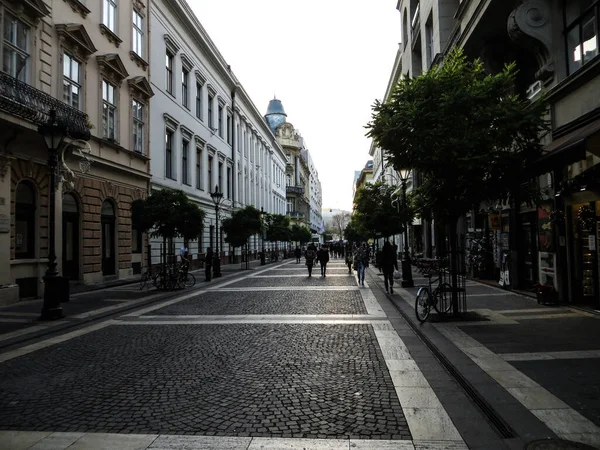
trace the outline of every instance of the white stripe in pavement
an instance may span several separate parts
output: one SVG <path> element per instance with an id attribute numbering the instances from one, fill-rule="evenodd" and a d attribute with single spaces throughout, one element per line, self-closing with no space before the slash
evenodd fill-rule
<path id="1" fill-rule="evenodd" d="M 360 292 L 368 314 L 374 316 L 386 317 L 385 313 L 382 309 L 371 289 L 362 289 L 358 291 Z"/>
<path id="2" fill-rule="evenodd" d="M 417 441 L 450 441 L 465 445 L 458 431 L 433 390 L 412 358 L 408 349 L 395 331 L 375 330 L 375 334 L 387 365 L 401 406 L 412 436 Z"/>
<path id="3" fill-rule="evenodd" d="M 386 320 L 386 318 L 379 318 L 357 319 L 350 318 L 342 319 L 297 319 L 299 318 L 285 319 L 278 318 L 270 319 L 263 319 L 257 320 L 250 317 L 237 316 L 240 318 L 224 319 L 199 319 L 195 320 L 185 319 L 175 321 L 170 319 L 156 320 L 146 320 L 145 317 L 141 319 L 133 321 L 115 321 L 115 325 L 135 326 L 136 325 L 201 325 L 248 324 L 260 325 L 269 324 L 302 324 L 306 325 L 311 324 L 341 325 L 364 324 L 370 324 L 375 320 Z"/>
<path id="4" fill-rule="evenodd" d="M 503 296 L 517 296 L 517 294 L 509 292 L 501 293 L 495 293 L 475 294 L 471 294 L 467 292 L 467 297 L 484 297 Z"/>
<path id="5" fill-rule="evenodd" d="M 340 286 L 328 286 L 308 285 L 306 286 L 271 286 L 255 287 L 221 288 L 217 287 L 213 288 L 207 288 L 206 291 L 231 292 L 240 292 L 253 291 L 257 292 L 268 291 L 348 291 L 359 290 L 359 286 L 354 285 Z"/>
<path id="6" fill-rule="evenodd" d="M 16 318 L 0 317 L 0 323 L 30 323 L 33 321 L 30 319 L 20 318 Z"/>
<path id="7" fill-rule="evenodd" d="M 20 356 L 22 356 L 30 353 L 68 340 L 77 337 L 84 335 L 115 324 L 116 322 L 112 320 L 109 320 L 105 322 L 80 329 L 75 331 L 51 338 L 4 353 L 0 354 L 0 363 L 2 363 Z"/>
<path id="8" fill-rule="evenodd" d="M 579 435 L 579 441 L 596 445 L 600 445 L 600 428 L 541 386 L 511 365 L 500 355 L 496 354 L 454 325 L 440 324 L 434 324 L 438 330 L 452 342 L 481 368 L 493 378 L 516 399 L 527 408 L 550 429 L 563 439 L 572 439 L 577 441 L 577 435 Z M 585 435 L 585 441 L 581 440 L 583 435 Z"/>
<path id="9" fill-rule="evenodd" d="M 0 449 L 13 450 L 73 450 L 113 448 L 123 450 L 156 450 L 160 449 L 181 450 L 213 450 L 217 449 L 240 450 L 290 450 L 294 449 L 317 450 L 468 450 L 462 440 L 455 441 L 409 440 L 373 440 L 351 439 L 314 439 L 204 436 L 174 435 L 59 432 L 9 431 L 0 431 Z"/>
<path id="10" fill-rule="evenodd" d="M 387 318 L 384 316 L 374 316 L 366 314 L 296 314 L 264 314 L 260 315 L 250 314 L 242 314 L 238 315 L 145 315 L 137 320 L 145 320 L 171 321 L 178 323 L 183 320 L 200 321 L 206 322 L 217 321 L 238 321 L 242 320 L 250 322 L 259 322 L 267 320 L 271 321 L 275 320 L 284 322 L 290 320 L 314 320 L 318 321 L 323 320 L 351 320 L 355 319 L 362 320 L 381 320 Z"/>
<path id="11" fill-rule="evenodd" d="M 39 317 L 40 313 L 32 313 L 22 312 L 6 311 L 2 311 L 0 308 L 0 315 L 3 316 L 8 316 L 29 317 Z"/>
<path id="12" fill-rule="evenodd" d="M 52 322 L 45 325 L 36 325 L 11 332 L 7 333 L 0 334 L 0 342 L 32 333 L 36 333 L 45 330 L 55 327 L 56 325 L 60 325 L 68 323 L 68 321 L 60 321 Z"/>
<path id="13" fill-rule="evenodd" d="M 544 360 L 569 359 L 577 359 L 600 358 L 600 350 L 585 350 L 581 351 L 566 351 L 544 352 L 522 353 L 500 353 L 497 355 L 506 361 L 521 361 Z"/>
<path id="14" fill-rule="evenodd" d="M 164 293 L 154 295 L 135 300 L 121 300 L 121 302 L 115 305 L 105 307 L 70 316 L 70 318 L 79 319 L 83 319 L 95 316 L 109 312 L 114 310 L 121 309 L 125 306 L 133 306 L 138 304 L 147 302 L 160 297 L 164 295 Z"/>
<path id="15" fill-rule="evenodd" d="M 300 274 L 287 274 L 265 275 L 253 275 L 249 278 L 306 278 L 309 276 L 305 273 Z M 324 278 L 331 277 L 348 277 L 352 275 L 348 274 L 341 274 L 333 273 L 328 275 Z M 314 277 L 317 278 L 321 276 L 319 275 Z"/>

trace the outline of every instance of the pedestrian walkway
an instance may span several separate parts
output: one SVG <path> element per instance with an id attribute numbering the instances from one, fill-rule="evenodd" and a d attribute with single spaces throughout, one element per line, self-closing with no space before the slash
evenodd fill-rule
<path id="1" fill-rule="evenodd" d="M 472 281 L 467 281 L 467 310 L 476 313 L 482 320 L 463 322 L 442 320 L 417 326 L 428 336 L 434 336 L 436 331 L 440 333 L 482 371 L 474 375 L 468 371 L 464 374 L 486 397 L 490 380 L 494 381 L 510 395 L 497 409 L 507 422 L 516 422 L 514 413 L 518 405 L 523 407 L 560 438 L 600 447 L 600 388 L 597 381 L 597 371 L 600 366 L 600 316 L 564 306 L 539 306 L 534 298 Z M 418 287 L 407 289 L 398 289 L 394 299 L 405 311 L 414 324 L 418 324 L 414 315 L 414 300 Z M 416 285 L 425 284 L 427 280 L 414 271 L 413 276 Z M 380 277 L 372 270 L 374 278 Z"/>

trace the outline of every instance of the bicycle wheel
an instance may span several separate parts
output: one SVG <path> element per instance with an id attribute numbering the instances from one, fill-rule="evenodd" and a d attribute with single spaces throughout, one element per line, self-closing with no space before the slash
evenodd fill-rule
<path id="1" fill-rule="evenodd" d="M 452 286 L 448 283 L 442 283 L 434 290 L 433 295 L 434 299 L 433 306 L 437 313 L 441 314 L 445 314 L 449 312 L 452 308 Z"/>
<path id="2" fill-rule="evenodd" d="M 141 278 L 140 281 L 139 289 L 142 290 L 146 287 L 148 280 L 148 272 L 144 272 L 146 273 L 143 273 Z"/>
<path id="3" fill-rule="evenodd" d="M 422 323 L 427 320 L 429 316 L 431 308 L 431 296 L 430 291 L 426 288 L 420 288 L 417 294 L 415 302 L 415 310 L 416 316 L 418 321 Z"/>
<path id="4" fill-rule="evenodd" d="M 185 287 L 192 287 L 196 284 L 196 280 L 194 275 L 190 273 L 188 273 L 184 276 L 182 276 L 182 280 L 184 288 Z"/>

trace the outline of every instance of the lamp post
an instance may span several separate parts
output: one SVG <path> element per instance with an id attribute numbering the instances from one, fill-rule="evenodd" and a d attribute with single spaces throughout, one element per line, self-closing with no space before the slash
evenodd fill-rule
<path id="1" fill-rule="evenodd" d="M 402 278 L 401 287 L 414 287 L 414 282 L 412 278 L 412 272 L 408 242 L 408 216 L 405 224 L 404 239 L 404 252 L 402 262 Z M 411 169 L 400 169 L 399 172 L 402 190 L 402 200 L 405 210 L 407 206 L 407 199 L 406 195 L 407 187 L 407 182 L 411 174 Z"/>
<path id="2" fill-rule="evenodd" d="M 261 219 L 261 224 L 262 228 L 261 233 L 262 245 L 262 249 L 260 257 L 261 265 L 262 266 L 266 264 L 265 243 L 264 245 L 265 240 L 265 236 L 264 219 L 265 212 L 262 206 L 261 207 L 261 213 L 260 211 Z"/>
<path id="3" fill-rule="evenodd" d="M 67 287 L 64 286 L 64 279 L 58 274 L 55 244 L 56 230 L 56 223 L 55 219 L 56 209 L 57 172 L 58 168 L 59 150 L 64 140 L 66 130 L 57 123 L 56 116 L 56 110 L 52 109 L 50 112 L 50 118 L 47 124 L 43 125 L 38 128 L 39 133 L 43 135 L 48 149 L 48 162 L 50 183 L 49 188 L 49 214 L 48 257 L 47 269 L 43 278 L 44 282 L 44 297 L 40 320 L 55 320 L 64 317 L 63 311 L 60 305 L 61 301 L 68 301 L 69 292 Z"/>
<path id="4" fill-rule="evenodd" d="M 219 188 L 216 184 L 214 192 L 210 193 L 212 199 L 215 206 L 216 226 L 216 241 L 214 257 L 213 262 L 213 278 L 221 277 L 220 261 L 219 236 L 219 208 L 223 201 L 223 193 L 219 192 Z"/>

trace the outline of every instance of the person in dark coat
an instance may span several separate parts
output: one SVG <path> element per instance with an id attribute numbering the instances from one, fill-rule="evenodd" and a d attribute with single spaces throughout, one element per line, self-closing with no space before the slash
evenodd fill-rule
<path id="1" fill-rule="evenodd" d="M 211 247 L 208 247 L 206 252 L 205 259 L 205 280 L 203 281 L 211 281 L 211 272 L 213 263 L 214 253 Z"/>
<path id="2" fill-rule="evenodd" d="M 327 264 L 329 261 L 329 252 L 326 246 L 322 246 L 317 253 L 317 259 L 319 260 L 321 267 L 321 276 L 324 277 L 326 276 L 326 268 Z"/>
<path id="3" fill-rule="evenodd" d="M 296 263 L 300 263 L 301 256 L 301 252 L 300 247 L 297 246 L 294 252 L 295 257 L 296 259 Z"/>
<path id="4" fill-rule="evenodd" d="M 381 260 L 380 267 L 384 277 L 384 283 L 386 292 L 393 294 L 393 287 L 394 277 L 393 279 L 394 269 L 398 271 L 398 265 L 395 252 L 392 246 L 389 241 L 386 241 L 383 246 L 381 253 Z"/>
<path id="5" fill-rule="evenodd" d="M 315 248 L 313 244 L 309 245 L 305 253 L 306 265 L 308 269 L 309 278 L 310 277 L 312 276 L 312 270 L 315 258 L 316 258 L 317 253 L 315 250 Z"/>

